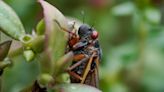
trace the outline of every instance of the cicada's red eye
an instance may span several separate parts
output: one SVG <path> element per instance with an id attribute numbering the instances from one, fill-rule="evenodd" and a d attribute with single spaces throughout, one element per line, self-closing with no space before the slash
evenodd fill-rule
<path id="1" fill-rule="evenodd" d="M 91 35 L 92 40 L 93 39 L 97 39 L 98 37 L 98 32 L 97 31 L 93 31 Z"/>

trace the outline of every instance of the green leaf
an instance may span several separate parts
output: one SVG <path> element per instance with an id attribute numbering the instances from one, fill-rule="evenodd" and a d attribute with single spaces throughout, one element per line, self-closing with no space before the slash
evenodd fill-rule
<path id="1" fill-rule="evenodd" d="M 23 35 L 25 35 L 25 31 L 23 26 L 20 20 L 14 11 L 6 4 L 1 0 L 0 1 L 0 29 L 2 29 L 4 33 L 15 39 L 19 40 L 19 38 Z"/>
<path id="2" fill-rule="evenodd" d="M 35 80 L 36 80 L 39 74 L 39 65 L 37 61 L 32 62 L 30 63 L 26 62 L 26 61 L 23 55 L 21 54 L 19 54 L 19 55 L 13 58 L 10 58 L 13 64 L 13 66 L 9 68 L 6 68 L 4 72 L 2 78 L 3 76 L 3 82 L 2 80 L 3 87 L 3 91 L 0 92 L 20 92 L 20 90 L 21 90 L 26 87 L 27 87 L 33 83 L 34 81 Z"/>
<path id="3" fill-rule="evenodd" d="M 153 8 L 147 8 L 145 11 L 145 16 L 147 20 L 151 23 L 155 24 L 159 24 L 161 20 L 161 15 L 160 10 Z"/>
<path id="4" fill-rule="evenodd" d="M 37 25 L 36 30 L 37 35 L 44 35 L 45 31 L 45 23 L 43 19 L 41 19 Z"/>
<path id="5" fill-rule="evenodd" d="M 65 84 L 60 86 L 59 86 L 55 88 L 55 92 L 61 92 L 59 91 L 66 92 L 103 92 L 101 91 L 100 90 L 90 86 L 82 84 Z"/>
<path id="6" fill-rule="evenodd" d="M 65 27 L 63 28 L 68 29 L 67 24 L 67 22 L 65 18 L 61 12 L 53 6 L 45 1 L 41 0 L 38 1 L 41 3 L 41 4 L 43 8 L 44 14 L 44 19 L 46 27 L 45 36 L 45 46 L 46 54 L 47 52 L 49 56 L 51 61 L 53 61 L 53 62 L 58 60 L 64 55 L 66 43 L 67 41 L 67 37 L 66 32 L 63 31 L 55 21 L 58 21 L 62 27 Z"/>
<path id="7" fill-rule="evenodd" d="M 133 14 L 135 10 L 135 7 L 133 3 L 131 2 L 127 2 L 116 6 L 112 8 L 112 14 L 114 14 L 116 16 L 127 16 Z"/>

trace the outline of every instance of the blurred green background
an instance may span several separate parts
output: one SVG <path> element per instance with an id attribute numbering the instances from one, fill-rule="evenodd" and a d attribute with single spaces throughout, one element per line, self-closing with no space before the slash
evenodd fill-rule
<path id="1" fill-rule="evenodd" d="M 69 16 L 83 21 L 84 17 L 84 22 L 94 26 L 99 32 L 99 38 L 100 42 L 103 52 L 103 56 L 100 67 L 100 87 L 103 92 L 164 92 L 164 26 L 164 0 L 46 0 L 52 4 L 60 10 L 65 16 Z M 4 76 L 4 88 L 5 92 L 17 92 L 23 87 L 30 85 L 30 83 L 36 79 L 38 71 L 38 67 L 36 62 L 28 63 L 24 61 L 17 62 L 12 68 L 6 69 Z M 27 32 L 29 33 L 35 28 L 37 23 L 42 17 L 42 10 L 39 4 L 34 0 L 3 0 L 8 4 L 14 9 L 20 18 Z M 84 10 L 84 15 L 80 14 Z"/>

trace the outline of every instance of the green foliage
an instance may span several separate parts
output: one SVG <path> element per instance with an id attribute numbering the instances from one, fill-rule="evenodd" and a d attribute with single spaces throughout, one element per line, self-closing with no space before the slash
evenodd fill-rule
<path id="1" fill-rule="evenodd" d="M 161 20 L 161 15 L 160 10 L 153 8 L 146 8 L 145 11 L 145 16 L 147 20 L 151 23 L 155 24 L 159 24 Z"/>
<path id="2" fill-rule="evenodd" d="M 23 89 L 31 85 L 32 85 L 32 83 L 36 80 L 38 76 L 40 71 L 39 69 L 39 65 L 37 61 L 36 62 L 36 58 L 33 62 L 26 62 L 25 57 L 24 59 L 23 55 L 22 55 L 18 54 L 20 55 L 13 58 L 12 57 L 12 61 L 13 65 L 10 67 L 5 69 L 4 73 L 2 77 L 3 80 L 2 83 L 3 88 L 2 86 L 3 91 L 1 92 L 18 92 Z"/>
<path id="3" fill-rule="evenodd" d="M 1 19 L 0 25 L 0 29 L 4 30 L 2 31 L 4 32 L 10 36 L 10 37 L 14 37 L 13 38 L 18 40 L 23 35 L 25 35 L 25 31 L 22 24 L 20 20 L 13 10 L 6 4 L 2 1 L 0 1 L 0 12 L 1 10 L 0 15 L 0 21 Z"/>
<path id="4" fill-rule="evenodd" d="M 45 24 L 43 19 L 37 24 L 36 31 L 37 35 L 43 35 L 45 32 Z"/>
<path id="5" fill-rule="evenodd" d="M 12 91 L 12 92 L 32 90 L 35 85 L 33 85 L 34 81 L 37 81 L 38 85 L 42 87 L 47 87 L 49 90 L 49 86 L 51 85 L 50 89 L 58 85 L 68 82 L 68 74 L 63 73 L 70 63 L 68 62 L 72 61 L 73 57 L 73 52 L 68 52 L 70 53 L 64 54 L 65 50 L 67 39 L 68 34 L 61 29 L 60 26 L 69 30 L 67 20 L 61 12 L 53 6 L 45 1 L 41 0 L 37 1 L 40 3 L 43 9 L 44 21 L 42 20 L 38 23 L 36 31 L 36 34 L 33 30 L 32 34 L 25 34 L 25 31 L 22 35 L 19 29 L 12 31 L 10 29 L 6 29 L 3 32 L 11 37 L 20 41 L 21 45 L 14 41 L 13 44 L 17 46 L 15 50 L 12 48 L 8 56 L 7 54 L 5 53 L 9 51 L 9 46 L 5 46 L 7 47 L 5 49 L 2 43 L 1 58 L 3 59 L 7 57 L 9 57 L 12 61 L 14 63 L 12 67 L 5 71 L 3 75 L 3 80 L 4 80 L 0 85 L 2 85 L 2 91 L 8 92 Z M 94 89 L 87 86 L 86 87 L 82 86 L 72 85 L 67 86 L 63 87 L 66 92 L 76 90 L 81 88 L 82 89 L 88 89 L 99 92 L 97 89 Z M 13 17 L 17 16 L 12 10 L 8 11 L 9 16 Z M 8 65 L 11 63 L 0 63 L 0 67 L 5 67 L 2 65 Z M 0 23 L 4 24 L 0 27 L 6 27 L 7 24 L 1 22 Z M 10 27 L 10 23 L 16 26 L 17 23 L 10 22 L 8 24 Z M 23 82 L 18 82 L 16 81 L 21 80 L 24 79 L 26 80 Z M 19 21 L 20 25 L 22 25 L 19 19 L 17 17 L 17 21 Z M 9 61 L 9 59 L 4 59 L 5 62 Z M 27 78 L 27 77 L 26 73 L 31 76 Z M 14 13 L 15 15 L 10 15 L 10 13 Z M 23 76 L 19 79 L 18 77 L 21 75 Z M 18 74 L 19 76 L 16 76 L 13 74 Z M 17 83 L 19 84 L 14 85 L 12 84 Z M 9 8 L 11 8 L 8 6 L 4 6 Z M 14 20 L 13 18 L 9 21 Z M 31 68 L 31 67 L 35 67 L 36 68 Z M 12 79 L 11 76 L 14 76 Z M 14 35 L 18 32 L 18 34 Z M 14 79 L 14 81 L 10 80 Z M 6 88 L 10 87 L 10 89 Z M 28 63 L 27 62 L 23 61 L 28 61 Z M 24 66 L 24 69 L 20 69 L 23 68 Z M 7 20 L 5 17 L 4 20 L 6 19 Z M 17 55 L 14 54 L 19 54 Z M 27 70 L 28 72 L 25 71 Z M 56 89 L 51 89 L 54 90 Z"/>
<path id="6" fill-rule="evenodd" d="M 40 2 L 43 8 L 44 18 L 45 24 L 46 26 L 45 31 L 46 29 L 45 36 L 46 37 L 45 44 L 47 53 L 50 53 L 50 60 L 54 62 L 58 60 L 61 56 L 63 56 L 65 49 L 63 49 L 66 45 L 67 37 L 65 37 L 66 34 L 64 33 L 55 21 L 56 19 L 60 24 L 61 26 L 67 29 L 68 29 L 66 25 L 66 23 L 67 23 L 65 18 L 64 17 L 60 12 L 60 11 L 55 8 L 55 7 L 44 1 L 40 0 L 39 2 Z M 61 38 L 62 36 L 62 40 Z"/>
<path id="7" fill-rule="evenodd" d="M 116 16 L 127 16 L 133 14 L 135 11 L 135 7 L 133 3 L 131 2 L 128 2 L 124 3 L 120 5 L 116 6 L 112 8 L 112 14 L 114 14 Z"/>
<path id="8" fill-rule="evenodd" d="M 160 0 L 82 0 L 47 0 L 52 4 L 56 6 L 64 15 L 76 18 L 82 21 L 84 16 L 84 22 L 90 25 L 94 24 L 94 28 L 99 31 L 100 44 L 102 48 L 103 52 L 103 56 L 100 65 L 100 87 L 103 92 L 134 92 L 132 91 L 141 92 L 163 92 L 164 88 L 163 87 L 164 83 L 163 79 L 164 75 L 163 69 L 164 51 L 164 29 L 163 25 L 164 17 L 163 19 L 164 13 L 163 7 L 164 1 Z M 31 36 L 30 41 L 26 42 L 22 41 L 23 45 L 18 51 L 18 56 L 12 58 L 13 64 L 12 68 L 6 68 L 3 76 L 3 88 L 4 92 L 17 92 L 23 88 L 30 86 L 42 73 L 47 75 L 41 78 L 43 82 L 47 84 L 51 78 L 46 74 L 50 75 L 54 74 L 56 68 L 53 66 L 60 65 L 58 66 L 64 65 L 58 61 L 66 61 L 61 57 L 66 57 L 68 56 L 63 56 L 64 52 L 64 48 L 67 36 L 58 26 L 53 19 L 59 18 L 59 22 L 63 27 L 67 28 L 67 24 L 62 20 L 64 16 L 60 13 L 56 15 L 54 11 L 59 12 L 55 10 L 57 9 L 44 10 L 44 22 L 40 19 L 42 19 L 41 7 L 37 7 L 40 5 L 34 0 L 5 0 L 16 12 L 20 18 L 25 27 L 27 33 L 32 33 L 32 28 L 36 28 L 36 34 Z M 6 33 L 11 36 L 12 35 L 15 39 L 19 39 L 19 35 L 17 36 L 13 36 L 13 30 L 20 30 L 18 26 L 13 23 L 12 19 L 6 18 L 6 16 L 11 16 L 11 18 L 16 15 L 10 12 L 8 12 L 1 10 L 4 12 L 0 12 L 5 14 L 0 22 L 0 28 Z M 23 51 L 23 46 L 25 50 L 32 50 L 35 54 L 34 62 L 27 63 L 25 59 L 22 54 L 24 50 Z M 73 88 L 78 86 L 81 90 L 78 92 L 84 92 L 84 89 L 88 89 L 88 87 L 82 88 L 78 85 L 65 85 L 64 89 L 72 91 L 71 87 Z M 46 20 L 50 20 L 51 25 L 46 25 Z M 85 12 L 85 16 L 80 15 L 81 11 Z M 107 3 L 103 5 L 100 5 L 99 1 Z M 13 52 L 9 52 L 9 56 L 13 56 Z M 58 76 L 57 80 L 52 79 L 57 82 L 61 77 Z M 41 20 L 36 27 L 36 20 L 38 23 L 38 20 Z M 17 31 L 15 32 L 19 32 L 24 34 L 26 32 Z M 43 47 L 48 43 L 46 48 Z M 3 8 L 0 4 L 0 9 Z M 59 16 L 62 16 L 61 21 Z M 48 55 L 49 51 L 52 54 Z M 20 22 L 18 18 L 15 19 Z M 43 39 L 47 38 L 48 41 Z M 46 35 L 43 35 L 45 31 Z M 6 8 L 6 4 L 4 4 Z"/>

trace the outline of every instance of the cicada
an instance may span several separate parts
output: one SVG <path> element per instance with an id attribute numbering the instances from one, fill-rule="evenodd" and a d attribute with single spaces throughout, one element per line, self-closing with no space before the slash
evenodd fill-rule
<path id="1" fill-rule="evenodd" d="M 65 70 L 69 73 L 70 77 L 71 83 L 78 83 L 85 84 L 96 87 L 98 88 L 99 84 L 99 79 L 98 70 L 99 64 L 101 60 L 102 52 L 99 43 L 98 36 L 98 32 L 93 28 L 85 24 L 81 25 L 78 30 L 75 29 L 74 31 L 68 30 L 60 26 L 62 25 L 58 24 L 60 23 L 56 21 L 56 22 L 62 30 L 63 30 L 69 33 L 68 41 L 67 45 L 66 52 L 67 53 L 71 51 L 74 53 L 74 57 L 71 66 L 70 66 Z"/>

